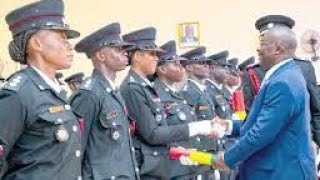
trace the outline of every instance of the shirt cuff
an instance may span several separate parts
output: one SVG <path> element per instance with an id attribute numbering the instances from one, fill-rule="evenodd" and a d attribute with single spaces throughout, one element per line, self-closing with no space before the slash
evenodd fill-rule
<path id="1" fill-rule="evenodd" d="M 233 124 L 232 120 L 226 120 L 228 124 L 228 128 L 226 130 L 225 134 L 227 135 L 231 135 L 233 130 Z"/>

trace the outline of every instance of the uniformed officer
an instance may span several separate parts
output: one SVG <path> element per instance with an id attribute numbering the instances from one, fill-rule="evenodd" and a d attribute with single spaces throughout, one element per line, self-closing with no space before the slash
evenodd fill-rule
<path id="1" fill-rule="evenodd" d="M 227 58 L 230 52 L 226 51 L 223 51 L 208 57 L 211 61 L 207 62 L 210 66 L 210 75 L 206 82 L 207 90 L 215 105 L 215 111 L 218 117 L 223 117 L 231 119 L 234 112 L 230 104 L 231 96 L 231 91 L 232 87 L 227 89 L 228 88 L 222 88 L 225 86 L 224 83 L 228 82 L 228 85 L 232 85 L 236 84 L 237 73 L 235 65 L 237 63 L 237 59 L 232 60 L 227 63 Z M 235 138 L 224 137 L 218 140 L 218 146 L 219 150 L 223 151 L 231 146 L 236 142 Z M 220 171 L 220 180 L 234 180 L 238 171 L 232 170 L 228 172 L 224 172 Z"/>
<path id="2" fill-rule="evenodd" d="M 230 92 L 231 96 L 232 96 L 235 91 L 241 86 L 241 82 L 239 70 L 237 66 L 238 66 L 238 62 L 239 62 L 238 58 L 233 58 L 228 60 L 227 59 L 228 67 L 228 71 L 226 79 L 225 84 L 226 89 Z"/>
<path id="3" fill-rule="evenodd" d="M 74 113 L 69 104 L 64 91 L 61 88 L 55 77 L 55 71 L 70 68 L 73 56 L 72 53 L 73 48 L 66 38 L 74 38 L 80 35 L 77 31 L 71 30 L 64 20 L 64 5 L 62 1 L 58 0 L 43 0 L 22 7 L 12 11 L 6 17 L 6 21 L 13 36 L 13 40 L 9 43 L 9 52 L 12 59 L 17 62 L 28 65 L 25 69 L 17 72 L 9 78 L 7 82 L 0 91 L 0 112 L 1 116 L 0 121 L 0 167 L 0 179 L 8 180 L 11 179 L 24 179 L 41 180 L 45 179 L 60 180 L 64 180 L 81 179 L 81 161 L 79 119 Z"/>
<path id="4" fill-rule="evenodd" d="M 252 56 L 245 60 L 238 66 L 241 74 L 241 84 L 244 95 L 245 104 L 246 112 L 249 112 L 252 103 L 259 90 L 261 81 L 263 77 L 265 72 L 262 68 L 259 63 L 255 63 L 255 58 Z"/>
<path id="5" fill-rule="evenodd" d="M 187 124 L 198 120 L 191 106 L 187 102 L 177 88 L 175 84 L 183 80 L 184 73 L 184 69 L 180 62 L 183 61 L 187 61 L 187 59 L 181 57 L 177 54 L 176 49 L 176 44 L 173 40 L 163 44 L 160 48 L 166 51 L 159 58 L 158 67 L 156 72 L 157 76 L 156 80 L 154 82 L 154 87 L 158 94 L 160 98 L 162 106 L 165 110 L 166 119 L 168 126 L 178 125 L 183 124 Z M 191 164 L 183 164 L 182 167 L 179 161 L 173 161 L 169 164 L 171 169 L 170 174 L 170 178 L 179 179 L 186 179 L 187 177 L 192 178 L 207 168 L 201 167 L 194 167 L 185 166 Z M 195 148 L 199 143 L 196 136 L 187 140 L 170 143 L 170 146 L 175 147 L 180 147 L 191 149 Z"/>
<path id="6" fill-rule="evenodd" d="M 188 78 L 181 92 L 189 105 L 191 106 L 196 115 L 198 120 L 204 120 L 213 119 L 215 116 L 215 105 L 211 98 L 209 97 L 209 93 L 206 92 L 206 87 L 205 85 L 206 79 L 209 75 L 209 65 L 207 64 L 209 60 L 205 56 L 206 48 L 202 46 L 191 50 L 185 53 L 181 56 L 189 60 L 183 63 L 188 76 Z M 195 148 L 200 150 L 207 151 L 216 152 L 218 149 L 218 147 L 216 139 L 211 139 L 204 136 L 197 137 L 198 142 L 200 142 L 196 144 Z M 208 168 L 207 171 L 202 174 L 202 179 L 208 179 L 213 177 L 213 171 Z"/>
<path id="7" fill-rule="evenodd" d="M 296 64 L 299 66 L 302 72 L 307 83 L 307 87 L 310 95 L 310 107 L 311 113 L 312 119 L 311 117 L 312 133 L 314 142 L 318 145 L 320 145 L 320 101 L 319 90 L 317 86 L 314 67 L 312 65 L 310 61 L 302 60 L 296 57 L 294 59 Z M 291 28 L 295 25 L 295 21 L 289 17 L 281 15 L 270 15 L 259 18 L 256 22 L 255 25 L 256 29 L 260 31 L 261 35 L 262 35 L 269 29 L 279 26 Z"/>
<path id="8" fill-rule="evenodd" d="M 241 63 L 238 65 L 238 69 L 242 72 L 244 72 L 249 65 L 254 64 L 255 60 L 254 56 L 252 56 L 246 59 Z"/>
<path id="9" fill-rule="evenodd" d="M 81 73 L 78 73 L 71 75 L 64 80 L 68 85 L 70 89 L 73 93 L 77 91 L 79 89 L 81 84 L 84 80 L 84 73 L 80 72 Z"/>
<path id="10" fill-rule="evenodd" d="M 223 51 L 216 54 L 212 55 L 207 58 L 211 60 L 208 63 L 210 67 L 210 73 L 209 77 L 206 82 L 206 85 L 207 91 L 210 95 L 211 98 L 215 105 L 215 113 L 221 118 L 231 118 L 232 114 L 232 111 L 230 107 L 229 101 L 224 98 L 223 95 L 225 94 L 224 90 L 223 86 L 225 82 L 227 74 L 226 67 L 228 65 L 226 61 L 229 54 L 229 52 L 227 51 Z"/>
<path id="11" fill-rule="evenodd" d="M 124 101 L 115 83 L 116 73 L 119 71 L 124 70 L 128 63 L 127 54 L 124 48 L 131 46 L 121 38 L 120 23 L 113 23 L 100 29 L 89 35 L 76 44 L 75 51 L 85 53 L 92 61 L 94 68 L 92 76 L 82 83 L 78 91 L 71 99 L 71 106 L 84 118 L 86 130 L 83 134 L 82 143 L 84 147 L 83 170 L 82 168 L 83 179 L 89 180 L 116 179 L 139 179 L 139 175 L 135 159 L 133 145 L 129 130 L 130 124 L 128 118 Z"/>
<path id="12" fill-rule="evenodd" d="M 248 111 L 249 113 L 252 104 L 254 100 L 256 95 L 258 94 L 262 80 L 264 76 L 265 72 L 259 63 L 255 63 L 247 66 L 245 70 L 243 71 L 242 80 L 242 86 L 244 94 L 245 104 L 247 113 Z"/>
<path id="13" fill-rule="evenodd" d="M 130 118 L 136 122 L 135 145 L 138 161 L 140 165 L 140 169 L 141 179 L 170 179 L 170 162 L 168 152 L 170 144 L 174 142 L 186 140 L 199 134 L 208 134 L 211 130 L 211 120 L 199 122 L 194 122 L 169 126 L 165 116 L 167 116 L 165 110 L 162 105 L 159 95 L 152 84 L 147 79 L 147 75 L 151 75 L 155 73 L 158 61 L 158 56 L 165 52 L 156 46 L 155 41 L 156 29 L 152 27 L 149 27 L 129 33 L 123 36 L 124 40 L 131 43 L 134 43 L 134 47 L 128 48 L 129 58 L 131 66 L 131 70 L 121 86 L 121 91 L 125 99 Z"/>

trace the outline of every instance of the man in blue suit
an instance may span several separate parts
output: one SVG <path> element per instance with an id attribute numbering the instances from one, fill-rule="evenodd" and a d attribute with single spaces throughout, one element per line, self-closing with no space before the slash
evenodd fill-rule
<path id="1" fill-rule="evenodd" d="M 260 47 L 258 51 L 261 66 L 267 71 L 265 78 L 262 82 L 260 90 L 254 102 L 245 124 L 241 127 L 239 122 L 218 120 L 220 123 L 225 125 L 231 136 L 240 136 L 240 141 L 224 152 L 219 152 L 214 167 L 226 170 L 234 167 L 239 164 L 240 168 L 239 180 L 286 180 L 290 179 L 299 180 L 316 180 L 315 163 L 315 158 L 311 146 L 309 94 L 308 94 L 305 81 L 299 68 L 294 62 L 292 58 L 297 46 L 295 35 L 289 28 L 278 27 L 268 31 L 264 34 L 260 36 Z"/>

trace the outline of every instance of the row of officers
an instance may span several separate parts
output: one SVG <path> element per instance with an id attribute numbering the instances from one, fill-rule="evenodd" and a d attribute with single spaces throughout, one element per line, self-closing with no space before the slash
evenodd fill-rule
<path id="1" fill-rule="evenodd" d="M 120 24 L 116 23 L 110 24 L 96 31 L 79 41 L 74 48 L 78 53 L 85 53 L 92 62 L 94 69 L 91 76 L 78 85 L 73 86 L 76 90 L 69 99 L 56 78 L 56 71 L 71 68 L 73 48 L 67 39 L 79 37 L 80 33 L 72 29 L 65 23 L 63 0 L 42 0 L 14 10 L 5 17 L 13 38 L 9 45 L 9 52 L 12 59 L 28 67 L 10 76 L 0 90 L 0 179 L 9 180 L 27 180 L 48 179 L 52 180 L 93 179 L 97 180 L 114 179 L 213 179 L 218 178 L 228 180 L 236 178 L 237 169 L 227 172 L 218 172 L 210 167 L 194 165 L 193 163 L 169 159 L 168 152 L 170 147 L 181 147 L 213 152 L 225 150 L 238 140 L 225 137 L 221 138 L 208 136 L 213 132 L 212 120 L 217 116 L 226 119 L 233 119 L 234 110 L 230 104 L 235 89 L 244 89 L 246 101 L 246 106 L 248 110 L 264 74 L 259 65 L 251 65 L 252 59 L 241 65 L 242 73 L 237 69 L 236 60 L 227 61 L 228 52 L 224 51 L 208 57 L 205 56 L 206 48 L 201 46 L 182 55 L 177 54 L 175 41 L 170 41 L 159 47 L 155 43 L 156 29 L 151 27 L 138 30 L 121 36 Z M 307 67 L 305 75 L 311 97 L 311 109 L 314 141 L 319 145 L 320 139 L 320 112 L 319 93 L 315 82 L 314 69 L 308 61 L 295 60 L 304 72 Z M 261 32 L 277 26 L 293 27 L 294 21 L 288 17 L 271 15 L 258 19 L 256 26 Z M 124 69 L 130 64 L 130 71 L 120 87 L 115 86 L 116 73 Z M 185 76 L 187 79 L 181 88 L 175 86 L 183 81 Z M 240 86 L 240 77 L 244 81 Z"/>

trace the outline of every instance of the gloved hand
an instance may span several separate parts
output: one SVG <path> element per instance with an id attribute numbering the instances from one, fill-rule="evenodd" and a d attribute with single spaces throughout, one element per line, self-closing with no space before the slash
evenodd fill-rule
<path id="1" fill-rule="evenodd" d="M 181 156 L 179 159 L 181 164 L 183 165 L 190 166 L 198 165 L 198 163 L 196 162 L 191 161 L 189 157 L 185 156 Z"/>

